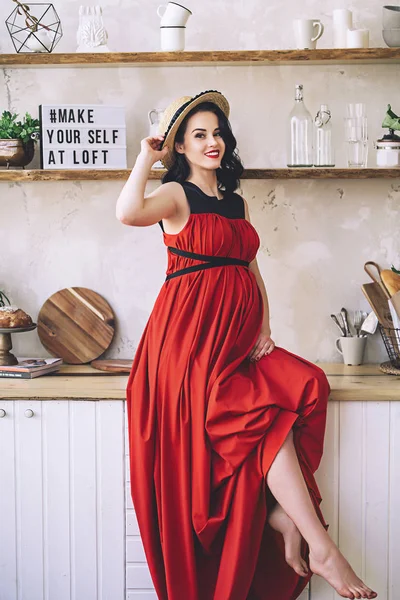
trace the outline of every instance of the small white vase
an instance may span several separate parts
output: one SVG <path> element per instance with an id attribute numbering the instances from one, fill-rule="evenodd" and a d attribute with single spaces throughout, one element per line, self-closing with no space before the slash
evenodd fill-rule
<path id="1" fill-rule="evenodd" d="M 80 6 L 79 11 L 79 25 L 77 33 L 77 40 L 78 46 L 76 52 L 108 52 L 110 51 L 107 45 L 108 35 L 103 23 L 102 8 L 98 5 L 94 6 Z"/>
<path id="2" fill-rule="evenodd" d="M 25 43 L 26 47 L 33 52 L 49 52 L 52 44 L 52 38 L 47 30 L 41 28 L 29 35 Z"/>

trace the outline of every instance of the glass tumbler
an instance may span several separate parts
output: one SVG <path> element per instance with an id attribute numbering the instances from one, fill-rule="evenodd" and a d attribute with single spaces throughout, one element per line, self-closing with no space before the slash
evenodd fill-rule
<path id="1" fill-rule="evenodd" d="M 345 136 L 347 151 L 347 162 L 349 168 L 364 168 L 367 166 L 368 150 L 367 116 L 364 116 L 345 117 Z"/>

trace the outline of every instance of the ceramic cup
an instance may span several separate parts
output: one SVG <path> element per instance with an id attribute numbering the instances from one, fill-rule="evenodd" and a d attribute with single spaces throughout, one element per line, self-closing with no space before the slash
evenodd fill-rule
<path id="1" fill-rule="evenodd" d="M 347 48 L 347 30 L 352 28 L 352 12 L 347 9 L 335 9 L 333 12 L 333 48 Z"/>
<path id="2" fill-rule="evenodd" d="M 321 37 L 324 31 L 324 26 L 318 19 L 295 19 L 293 25 L 297 49 L 315 49 L 317 40 Z"/>
<path id="3" fill-rule="evenodd" d="M 183 51 L 185 47 L 185 27 L 177 27 L 163 26 L 160 27 L 161 37 L 161 50 L 167 52 L 179 51 Z"/>
<path id="4" fill-rule="evenodd" d="M 359 365 L 363 363 L 365 348 L 367 339 L 366 335 L 361 337 L 340 337 L 336 339 L 336 347 L 339 353 L 342 354 L 344 364 L 351 365 Z"/>
<path id="5" fill-rule="evenodd" d="M 177 27 L 181 27 L 185 26 L 189 18 L 192 13 L 190 10 L 183 6 L 174 2 L 170 2 L 167 4 L 160 5 L 157 9 L 157 14 L 161 19 L 160 23 L 161 27 L 170 26 Z"/>
<path id="6" fill-rule="evenodd" d="M 369 48 L 369 29 L 347 29 L 347 48 Z"/>

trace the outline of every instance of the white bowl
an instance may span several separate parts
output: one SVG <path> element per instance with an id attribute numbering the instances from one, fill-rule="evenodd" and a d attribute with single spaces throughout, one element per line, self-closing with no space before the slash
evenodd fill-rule
<path id="1" fill-rule="evenodd" d="M 400 28 L 400 6 L 389 5 L 385 5 L 382 10 L 383 24 L 383 29 L 388 30 L 386 29 Z"/>
<path id="2" fill-rule="evenodd" d="M 386 29 L 382 30 L 382 36 L 387 46 L 392 47 L 400 47 L 400 28 L 394 28 L 390 29 Z"/>

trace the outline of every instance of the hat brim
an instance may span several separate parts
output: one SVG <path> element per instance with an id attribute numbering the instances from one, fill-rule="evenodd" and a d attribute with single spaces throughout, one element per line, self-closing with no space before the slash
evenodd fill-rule
<path id="1" fill-rule="evenodd" d="M 165 168 L 168 170 L 172 167 L 175 161 L 174 154 L 175 136 L 182 122 L 191 110 L 200 104 L 207 102 L 211 102 L 220 108 L 227 118 L 229 118 L 230 109 L 228 101 L 220 92 L 210 91 L 201 94 L 193 98 L 193 99 L 184 109 L 175 120 L 170 128 L 165 132 L 159 132 L 166 136 L 163 142 L 161 149 L 165 146 L 169 146 L 169 151 L 165 157 L 161 161 Z"/>

